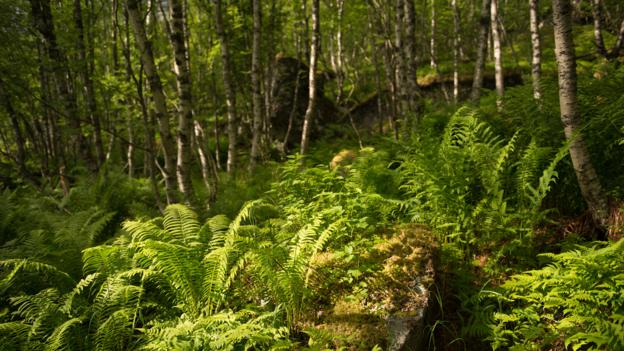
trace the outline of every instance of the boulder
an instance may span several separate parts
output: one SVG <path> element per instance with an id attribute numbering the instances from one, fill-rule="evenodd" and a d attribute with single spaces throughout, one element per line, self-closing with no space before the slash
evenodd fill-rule
<path id="1" fill-rule="evenodd" d="M 407 225 L 396 229 L 395 233 L 382 243 L 375 246 L 367 256 L 360 258 L 359 265 L 378 267 L 374 272 L 364 273 L 359 283 L 346 287 L 332 287 L 333 293 L 342 289 L 326 309 L 316 315 L 316 319 L 305 324 L 332 336 L 333 347 L 344 347 L 348 350 L 370 350 L 376 345 L 385 350 L 399 351 L 406 350 L 427 350 L 426 318 L 430 305 L 430 291 L 434 281 L 433 257 L 436 247 L 432 234 L 424 227 L 416 225 Z M 333 272 L 345 269 L 338 259 L 331 258 L 331 254 L 325 254 L 315 268 L 319 272 Z M 366 287 L 366 295 L 362 297 L 362 287 Z"/>

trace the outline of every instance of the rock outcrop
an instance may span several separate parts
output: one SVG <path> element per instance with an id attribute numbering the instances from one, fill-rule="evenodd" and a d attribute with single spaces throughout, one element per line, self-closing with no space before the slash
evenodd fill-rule
<path id="1" fill-rule="evenodd" d="M 308 322 L 308 326 L 324 331 L 331 336 L 335 347 L 345 347 L 349 350 L 370 350 L 376 345 L 385 350 L 397 351 L 401 350 L 425 350 L 427 345 L 426 318 L 430 304 L 430 290 L 434 282 L 435 274 L 433 263 L 433 258 L 436 246 L 429 231 L 421 226 L 409 225 L 398 228 L 395 235 L 378 245 L 359 263 L 363 266 L 376 267 L 372 272 L 364 273 L 365 277 L 356 284 L 345 289 L 331 303 L 329 308 L 317 314 L 316 319 Z M 318 263 L 318 271 L 329 271 L 345 268 L 337 266 L 340 261 L 328 253 Z"/>

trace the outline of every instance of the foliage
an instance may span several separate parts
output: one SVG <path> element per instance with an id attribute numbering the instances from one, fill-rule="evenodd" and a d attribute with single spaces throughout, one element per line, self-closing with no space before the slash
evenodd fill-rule
<path id="1" fill-rule="evenodd" d="M 489 125 L 478 117 L 477 112 L 466 108 L 461 108 L 450 119 L 441 137 L 425 136 L 408 149 L 403 158 L 401 173 L 404 180 L 402 187 L 408 197 L 405 203 L 412 221 L 427 223 L 437 230 L 445 241 L 458 246 L 467 255 L 478 250 L 490 250 L 501 258 L 520 249 L 527 254 L 531 249 L 532 229 L 545 221 L 547 212 L 542 209 L 541 205 L 557 175 L 556 166 L 567 154 L 567 146 L 561 147 L 551 162 L 546 162 L 552 153 L 548 148 L 539 147 L 533 140 L 525 148 L 520 145 L 520 132 L 515 133 L 507 142 L 497 136 Z"/>
<path id="2" fill-rule="evenodd" d="M 513 276 L 501 286 L 501 294 L 495 296 L 502 310 L 494 314 L 495 322 L 492 326 L 491 342 L 494 349 L 527 350 L 547 349 L 563 343 L 565 348 L 589 350 L 616 350 L 624 348 L 624 309 L 622 311 L 624 291 L 624 239 L 608 245 L 580 246 L 576 249 L 558 254 L 541 254 L 543 258 L 551 260 L 549 264 L 543 268 L 526 272 Z"/>
<path id="3" fill-rule="evenodd" d="M 129 349 L 153 350 L 167 348 L 230 350 L 233 346 L 286 349 L 293 345 L 288 336 L 297 328 L 318 292 L 315 283 L 324 279 L 313 268 L 312 263 L 316 255 L 331 246 L 352 241 L 354 233 L 364 233 L 385 224 L 389 215 L 395 211 L 396 203 L 368 191 L 375 189 L 376 172 L 385 173 L 387 169 L 377 167 L 383 157 L 370 150 L 345 176 L 324 166 L 300 171 L 298 159 L 284 165 L 280 183 L 269 193 L 275 204 L 260 200 L 248 202 L 233 220 L 221 215 L 210 218 L 202 226 L 195 212 L 182 205 L 170 205 L 161 217 L 123 222 L 123 233 L 109 244 L 90 247 L 92 240 L 81 246 L 83 278 L 77 283 L 53 266 L 38 262 L 42 255 L 29 259 L 0 261 L 8 270 L 2 279 L 2 291 L 20 291 L 19 282 L 26 279 L 41 281 L 40 288 L 31 283 L 28 291 L 10 294 L 11 316 L 0 325 L 3 340 L 12 340 L 23 349 L 80 347 L 106 350 Z M 93 222 L 78 212 L 70 217 L 78 223 L 88 223 L 78 228 L 66 227 L 73 234 L 97 232 L 113 214 Z M 93 190 L 77 188 L 65 203 L 76 205 L 87 202 Z M 325 190 L 314 194 L 308 190 L 323 186 Z M 66 237 L 60 228 L 56 238 Z"/>

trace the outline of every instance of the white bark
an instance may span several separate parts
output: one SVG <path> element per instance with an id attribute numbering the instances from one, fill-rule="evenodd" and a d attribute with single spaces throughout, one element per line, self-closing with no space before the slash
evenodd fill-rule
<path id="1" fill-rule="evenodd" d="M 178 114 L 177 147 L 177 165 L 176 172 L 179 190 L 183 196 L 186 203 L 190 203 L 193 195 L 191 176 L 191 151 L 193 118 L 192 99 L 192 85 L 188 49 L 186 45 L 185 22 L 185 17 L 183 7 L 182 0 L 169 0 L 172 15 L 171 36 L 171 41 L 174 51 L 175 65 L 176 69 L 177 85 L 180 103 Z"/>
<path id="2" fill-rule="evenodd" d="M 312 0 L 312 40 L 310 50 L 309 81 L 309 99 L 306 111 L 302 133 L 300 155 L 306 155 L 309 143 L 309 138 L 312 120 L 317 112 L 317 101 L 316 78 L 316 73 L 318 57 L 320 46 L 320 15 L 319 0 Z"/>
<path id="3" fill-rule="evenodd" d="M 220 41 L 222 65 L 223 82 L 225 87 L 228 122 L 228 147 L 227 172 L 231 175 L 234 171 L 236 155 L 237 131 L 238 118 L 236 108 L 236 94 L 234 88 L 234 83 L 231 76 L 232 72 L 229 50 L 229 44 L 225 33 L 225 29 L 223 17 L 222 4 L 222 0 L 214 0 L 215 6 L 215 21 L 217 33 Z"/>
<path id="4" fill-rule="evenodd" d="M 581 132 L 581 117 L 578 104 L 577 93 L 577 80 L 575 54 L 572 30 L 571 12 L 572 8 L 569 0 L 553 0 L 553 12 L 555 44 L 555 51 L 558 68 L 559 94 L 561 118 L 566 136 L 570 143 L 569 151 L 580 189 L 595 223 L 606 230 L 608 223 L 608 207 L 605 195 L 594 167 L 591 161 L 590 155 Z"/>
<path id="5" fill-rule="evenodd" d="M 484 71 L 488 38 L 490 15 L 490 0 L 483 0 L 480 18 L 479 46 L 477 50 L 477 56 L 475 66 L 471 96 L 471 100 L 475 103 L 479 101 L 483 84 L 483 77 Z"/>
<path id="6" fill-rule="evenodd" d="M 260 147 L 262 127 L 263 117 L 263 112 L 261 88 L 262 81 L 260 75 L 261 69 L 260 65 L 261 45 L 261 0 L 253 0 L 253 32 L 252 55 L 251 77 L 252 83 L 253 115 L 252 142 L 249 169 L 251 173 L 260 159 Z"/>
<path id="7" fill-rule="evenodd" d="M 542 96 L 540 84 L 541 78 L 541 42 L 539 28 L 539 0 L 529 0 L 530 16 L 530 26 L 532 49 L 532 82 L 534 98 L 538 101 L 540 101 Z"/>
<path id="8" fill-rule="evenodd" d="M 501 40 L 500 35 L 498 11 L 498 0 L 491 0 L 491 12 L 490 10 L 491 18 L 491 28 L 492 32 L 493 46 L 495 66 L 495 81 L 497 97 L 497 105 L 500 109 L 502 102 L 502 97 L 504 93 L 503 66 L 502 65 Z"/>

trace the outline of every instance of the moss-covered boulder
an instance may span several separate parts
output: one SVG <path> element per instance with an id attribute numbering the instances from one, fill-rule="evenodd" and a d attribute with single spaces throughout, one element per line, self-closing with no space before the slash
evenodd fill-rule
<path id="1" fill-rule="evenodd" d="M 327 253 L 319 257 L 315 263 L 317 272 L 325 272 L 325 276 L 337 271 L 352 272 L 356 279 L 347 280 L 343 286 L 331 285 L 323 295 L 327 300 L 324 308 L 320 309 L 307 320 L 304 327 L 313 330 L 311 343 L 315 343 L 314 336 L 336 348 L 344 347 L 349 350 L 370 350 L 377 346 L 385 350 L 419 350 L 423 342 L 425 317 L 430 301 L 430 288 L 434 281 L 433 257 L 436 247 L 432 234 L 423 226 L 409 225 L 396 228 L 379 243 L 373 246 L 369 252 L 357 258 L 357 267 L 369 267 L 358 274 L 356 269 L 338 255 Z"/>

